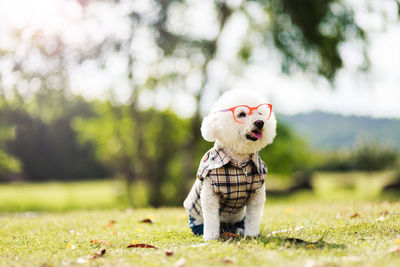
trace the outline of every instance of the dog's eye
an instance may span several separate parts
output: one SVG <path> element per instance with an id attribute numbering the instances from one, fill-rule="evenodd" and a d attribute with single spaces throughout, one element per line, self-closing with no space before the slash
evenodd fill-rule
<path id="1" fill-rule="evenodd" d="M 244 112 L 242 112 L 238 114 L 239 119 L 240 118 L 242 118 L 246 117 L 246 113 Z"/>

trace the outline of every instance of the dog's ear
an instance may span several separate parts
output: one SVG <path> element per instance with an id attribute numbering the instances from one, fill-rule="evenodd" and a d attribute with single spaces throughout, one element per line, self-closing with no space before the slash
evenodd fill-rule
<path id="1" fill-rule="evenodd" d="M 217 123 L 217 117 L 215 113 L 211 113 L 203 119 L 201 127 L 201 133 L 203 137 L 206 141 L 213 142 L 216 140 L 217 129 L 216 129 L 218 124 Z"/>
<path id="2" fill-rule="evenodd" d="M 272 113 L 270 119 L 266 121 L 265 127 L 266 127 L 265 135 L 267 142 L 267 144 L 271 144 L 273 141 L 276 135 L 277 121 L 274 113 Z"/>

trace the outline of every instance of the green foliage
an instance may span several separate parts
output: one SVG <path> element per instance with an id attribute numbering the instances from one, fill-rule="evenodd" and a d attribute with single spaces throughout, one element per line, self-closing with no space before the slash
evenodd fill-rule
<path id="1" fill-rule="evenodd" d="M 353 161 L 356 169 L 361 170 L 372 171 L 383 170 L 395 167 L 399 154 L 393 149 L 386 147 L 382 146 L 378 143 L 369 141 L 364 141 L 354 152 L 353 157 Z"/>
<path id="2" fill-rule="evenodd" d="M 365 33 L 361 27 L 357 24 L 354 18 L 354 12 L 350 6 L 345 2 L 336 0 L 322 1 L 307 0 L 303 1 L 283 0 L 273 0 L 269 1 L 259 1 L 266 3 L 272 19 L 272 32 L 275 45 L 283 55 L 282 68 L 283 71 L 289 73 L 293 71 L 295 66 L 301 69 L 315 70 L 321 75 L 332 81 L 336 73 L 343 65 L 343 60 L 339 52 L 339 47 L 344 41 L 357 39 L 365 41 Z M 365 53 L 365 64 L 369 63 Z M 369 66 L 366 65 L 359 68 L 366 68 Z"/>
<path id="3" fill-rule="evenodd" d="M 333 153 L 329 153 L 325 155 L 321 153 L 320 161 L 317 165 L 316 169 L 334 171 L 350 171 L 354 170 L 373 171 L 392 169 L 398 166 L 399 154 L 397 150 L 384 146 L 377 142 L 372 140 L 365 140 L 356 147 L 350 150 L 344 151 L 340 151 Z"/>
<path id="4" fill-rule="evenodd" d="M 0 181 L 5 180 L 5 181 L 12 180 L 13 176 L 18 176 L 21 172 L 21 165 L 19 160 L 9 155 L 4 151 L 0 149 Z"/>
<path id="5" fill-rule="evenodd" d="M 72 123 L 74 130 L 78 132 L 78 139 L 80 144 L 84 145 L 92 142 L 95 146 L 95 153 L 98 158 L 110 168 L 117 167 L 123 156 L 132 157 L 136 155 L 137 146 L 134 138 L 134 121 L 132 120 L 127 107 L 115 107 L 109 103 L 93 102 L 95 116 L 88 118 L 78 117 L 74 119 Z"/>
<path id="6" fill-rule="evenodd" d="M 4 116 L 1 116 L 4 103 L 1 103 L 0 106 L 0 181 L 7 181 L 11 180 L 17 176 L 21 176 L 21 162 L 16 158 L 11 155 L 6 151 L 5 144 L 6 142 L 14 139 L 15 133 L 15 127 L 7 126 L 5 120 Z"/>
<path id="7" fill-rule="evenodd" d="M 184 147 L 187 143 L 187 139 L 189 135 L 189 121 L 181 118 L 169 111 L 159 111 L 152 109 L 139 112 L 132 110 L 132 106 L 114 106 L 110 103 L 104 103 L 96 102 L 96 109 L 97 117 L 87 118 L 77 118 L 74 122 L 74 128 L 79 134 L 79 139 L 82 144 L 91 144 L 95 146 L 98 158 L 111 169 L 114 174 L 123 176 L 129 183 L 135 180 L 145 181 L 149 186 L 152 205 L 169 204 L 178 204 L 182 197 L 181 191 L 184 186 L 185 178 L 182 174 L 185 167 L 185 152 Z"/>
<path id="8" fill-rule="evenodd" d="M 21 162 L 16 158 L 8 154 L 3 147 L 0 147 L 0 182 L 3 181 L 8 181 L 13 179 L 16 177 L 20 177 L 21 173 Z M 0 132 L 4 131 L 0 128 Z M 0 143 L 3 141 L 4 143 L 3 139 Z"/>
<path id="9" fill-rule="evenodd" d="M 90 146 L 79 146 L 76 140 L 76 135 L 70 124 L 73 117 L 78 116 L 90 116 L 90 106 L 80 98 L 63 99 L 62 103 L 59 102 L 52 114 L 51 104 L 45 109 L 31 107 L 39 106 L 41 102 L 54 100 L 52 93 L 48 95 L 39 94 L 41 96 L 29 102 L 24 102 L 16 103 L 15 100 L 10 100 L 0 107 L 0 111 L 3 125 L 13 130 L 14 132 L 13 138 L 4 141 L 4 151 L 16 158 L 20 161 L 21 170 L 24 178 L 31 181 L 40 181 L 54 179 L 64 179 L 100 178 L 106 175 L 104 168 L 95 160 Z M 14 159 L 14 168 L 16 168 L 16 164 Z"/>
<path id="10" fill-rule="evenodd" d="M 215 10 L 218 15 L 219 31 L 222 32 L 229 19 L 237 14 L 246 15 L 249 25 L 248 32 L 260 34 L 264 37 L 263 45 L 268 46 L 274 45 L 282 56 L 281 67 L 283 72 L 290 73 L 299 69 L 317 73 L 333 82 L 336 73 L 343 65 L 343 59 L 339 52 L 340 45 L 349 40 L 360 40 L 364 49 L 360 52 L 364 58 L 364 62 L 360 69 L 367 70 L 369 62 L 366 50 L 366 34 L 355 19 L 354 11 L 348 3 L 338 0 L 321 1 L 307 0 L 303 1 L 287 0 L 246 0 L 237 6 L 218 0 L 215 5 Z M 214 39 L 210 40 L 202 38 L 196 38 L 175 32 L 168 27 L 169 16 L 175 12 L 168 12 L 178 4 L 186 9 L 189 4 L 185 1 L 176 0 L 174 1 L 157 1 L 161 11 L 158 21 L 152 26 L 156 34 L 156 42 L 166 55 L 170 55 L 184 47 L 188 49 L 199 48 L 206 58 L 213 57 L 218 49 L 218 41 L 219 35 Z M 253 46 L 246 38 L 239 41 L 243 43 L 237 54 L 243 62 L 248 63 L 252 53 Z M 252 12 L 256 9 L 260 11 L 256 17 L 262 16 L 261 23 L 255 18 Z"/>
<path id="11" fill-rule="evenodd" d="M 268 167 L 270 172 L 275 173 L 287 174 L 291 175 L 294 171 L 303 170 L 307 170 L 312 163 L 312 156 L 305 142 L 300 138 L 289 128 L 283 123 L 278 122 L 277 135 L 273 143 L 262 150 L 260 153 L 261 156 L 266 163 Z"/>

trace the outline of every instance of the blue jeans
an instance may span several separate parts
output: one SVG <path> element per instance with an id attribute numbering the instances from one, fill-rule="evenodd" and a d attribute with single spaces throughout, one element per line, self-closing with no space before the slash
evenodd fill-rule
<path id="1" fill-rule="evenodd" d="M 232 225 L 233 224 L 221 223 L 220 226 L 220 231 L 221 233 L 226 232 L 236 233 L 238 228 L 244 229 L 244 224 L 245 216 L 242 220 L 237 222 Z M 194 223 L 195 219 L 189 215 L 189 226 L 194 234 L 197 235 L 203 235 L 204 231 L 204 224 L 195 225 Z"/>

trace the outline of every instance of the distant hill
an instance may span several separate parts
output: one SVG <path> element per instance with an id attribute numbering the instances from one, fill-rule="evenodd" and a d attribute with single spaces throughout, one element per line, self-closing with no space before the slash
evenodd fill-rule
<path id="1" fill-rule="evenodd" d="M 369 117 L 349 116 L 320 112 L 311 112 L 292 115 L 278 115 L 278 120 L 284 122 L 297 132 L 300 136 L 304 137 L 311 146 L 318 149 L 336 149 L 340 148 L 353 147 L 363 140 L 375 140 L 384 145 L 400 149 L 400 119 L 377 119 Z"/>

